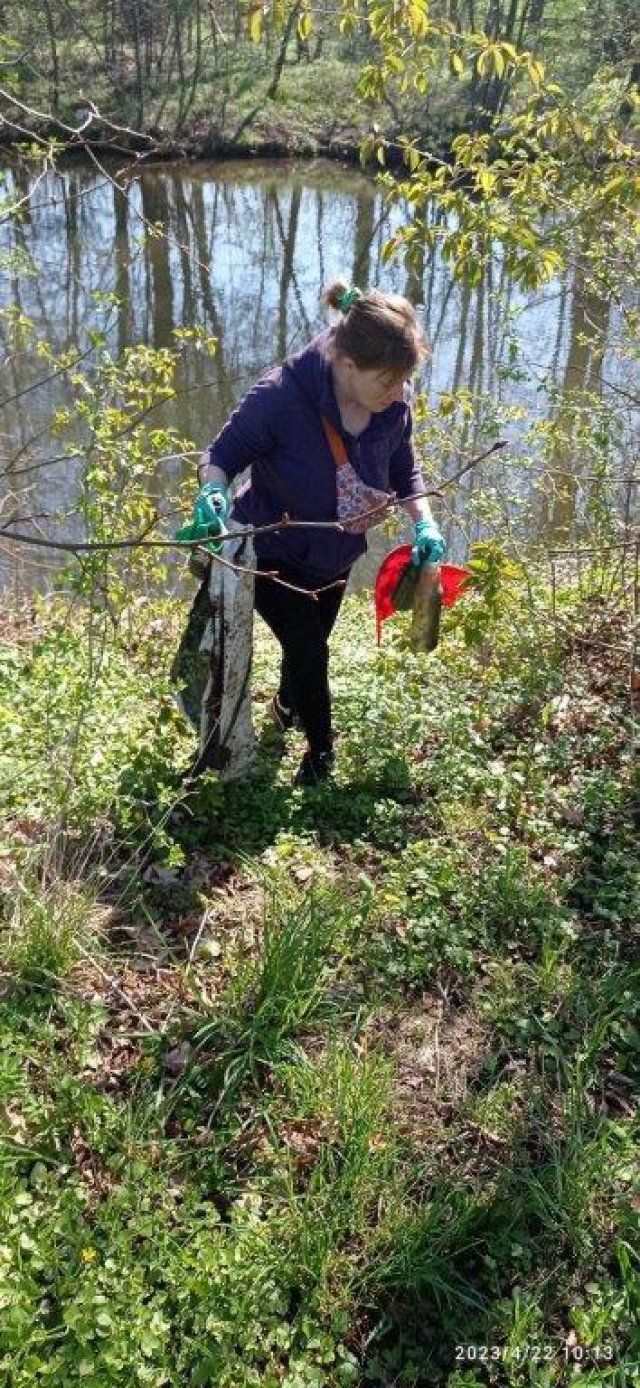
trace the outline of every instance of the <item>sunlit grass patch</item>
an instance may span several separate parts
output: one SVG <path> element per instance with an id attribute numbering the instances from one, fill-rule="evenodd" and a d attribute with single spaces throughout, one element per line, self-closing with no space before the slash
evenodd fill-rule
<path id="1" fill-rule="evenodd" d="M 84 883 L 55 878 L 48 883 L 44 873 L 40 877 L 33 871 L 24 878 L 16 877 L 11 891 L 5 889 L 0 898 L 0 949 L 5 978 L 12 990 L 33 991 L 34 1006 L 41 1004 L 71 972 L 74 966 L 92 950 L 102 951 L 101 935 L 105 913 L 97 903 L 95 892 Z"/>
<path id="2" fill-rule="evenodd" d="M 299 901 L 281 900 L 275 891 L 267 900 L 259 948 L 253 957 L 238 960 L 238 971 L 225 991 L 191 1030 L 195 1048 L 194 1065 L 186 1074 L 183 1088 L 211 1096 L 215 1112 L 236 1101 L 248 1085 L 255 1093 L 268 1083 L 273 1067 L 298 1050 L 300 1038 L 311 1028 L 334 1013 L 340 1006 L 330 987 L 350 963 L 354 947 L 353 925 L 348 906 L 334 885 L 308 890 Z"/>

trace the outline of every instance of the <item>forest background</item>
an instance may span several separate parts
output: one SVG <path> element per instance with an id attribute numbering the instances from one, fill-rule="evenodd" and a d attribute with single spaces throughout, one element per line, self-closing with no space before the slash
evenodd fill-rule
<path id="1" fill-rule="evenodd" d="M 285 153 L 312 152 L 354 153 L 371 126 L 371 110 L 358 91 L 363 67 L 376 61 L 387 13 L 385 7 L 302 3 L 258 6 L 226 0 L 110 0 L 82 5 L 71 0 L 46 0 L 28 7 L 6 0 L 0 16 L 1 31 L 11 38 L 22 99 L 42 113 L 71 123 L 90 101 L 107 117 L 139 134 L 151 133 L 159 151 L 210 155 L 249 148 Z M 454 41 L 440 54 L 432 48 L 419 88 L 401 83 L 408 8 L 398 10 L 398 50 L 386 53 L 386 69 L 375 119 L 389 136 L 419 134 L 436 154 L 460 131 L 483 127 L 494 114 L 508 110 L 514 75 L 505 50 L 503 67 L 473 62 L 464 71 L 463 34 L 485 36 L 488 43 L 529 52 L 575 97 L 599 82 L 618 82 L 633 89 L 638 80 L 637 13 L 632 0 L 586 3 L 582 0 L 452 0 L 430 9 L 431 36 L 448 27 Z M 5 140 L 17 138 L 10 124 L 4 127 Z"/>

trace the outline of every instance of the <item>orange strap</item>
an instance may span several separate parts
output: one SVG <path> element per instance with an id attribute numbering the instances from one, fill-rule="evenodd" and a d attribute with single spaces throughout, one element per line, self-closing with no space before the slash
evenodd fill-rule
<path id="1" fill-rule="evenodd" d="M 349 461 L 344 442 L 342 438 L 335 427 L 326 417 L 322 416 L 322 422 L 335 464 L 339 468 L 347 464 Z"/>

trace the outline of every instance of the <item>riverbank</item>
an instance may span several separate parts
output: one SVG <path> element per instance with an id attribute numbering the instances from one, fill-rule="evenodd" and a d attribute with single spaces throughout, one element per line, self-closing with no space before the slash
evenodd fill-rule
<path id="1" fill-rule="evenodd" d="M 52 110 L 46 87 L 35 84 L 20 96 L 29 109 L 12 109 L 5 99 L 0 108 L 7 121 L 0 128 L 0 146 L 8 151 L 24 144 L 26 137 L 63 139 L 66 148 L 80 152 L 117 150 L 164 160 L 245 157 L 324 157 L 358 163 L 360 146 L 374 124 L 390 141 L 407 134 L 421 134 L 434 154 L 441 155 L 460 124 L 452 94 L 443 84 L 429 104 L 427 120 L 423 100 L 406 99 L 399 104 L 365 103 L 355 95 L 362 64 L 341 58 L 339 45 L 333 44 L 319 61 L 285 64 L 275 95 L 269 95 L 273 71 L 251 51 L 240 55 L 225 80 L 201 81 L 189 112 L 181 114 L 179 87 L 169 88 L 161 102 L 151 96 L 141 109 L 135 91 L 116 94 L 98 72 L 59 99 L 57 120 L 46 116 Z M 77 137 L 69 133 L 86 123 L 89 113 L 83 93 L 89 91 L 97 112 Z M 19 129 L 11 127 L 12 114 Z"/>
<path id="2" fill-rule="evenodd" d="M 133 608 L 118 633 L 87 621 L 62 596 L 5 619 L 0 657 L 5 691 L 2 736 L 2 1163 L 0 1367 L 8 1387 L 144 1384 L 286 1385 L 290 1388 L 355 1384 L 523 1385 L 573 1383 L 586 1364 L 588 1381 L 626 1388 L 634 1373 L 638 1334 L 637 1193 L 637 883 L 632 821 L 628 611 L 596 575 L 591 590 L 583 574 L 581 592 L 557 585 L 554 598 L 543 587 L 475 597 L 448 614 L 437 655 L 413 656 L 403 647 L 404 615 L 387 624 L 378 650 L 370 597 L 347 597 L 331 643 L 338 751 L 335 782 L 310 791 L 289 788 L 303 743 L 296 734 L 283 749 L 265 716 L 277 669 L 276 643 L 258 621 L 254 693 L 261 748 L 260 772 L 251 786 L 221 786 L 210 777 L 185 801 L 178 778 L 193 745 L 172 701 L 166 673 L 184 611 Z"/>

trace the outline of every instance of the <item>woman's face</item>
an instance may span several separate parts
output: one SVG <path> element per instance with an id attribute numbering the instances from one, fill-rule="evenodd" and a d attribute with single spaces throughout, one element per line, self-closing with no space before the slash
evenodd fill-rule
<path id="1" fill-rule="evenodd" d="M 359 369 L 350 357 L 339 358 L 342 368 L 343 378 L 349 394 L 354 403 L 373 413 L 381 412 L 397 401 L 403 402 L 407 376 L 393 376 L 389 372 L 372 369 Z"/>

